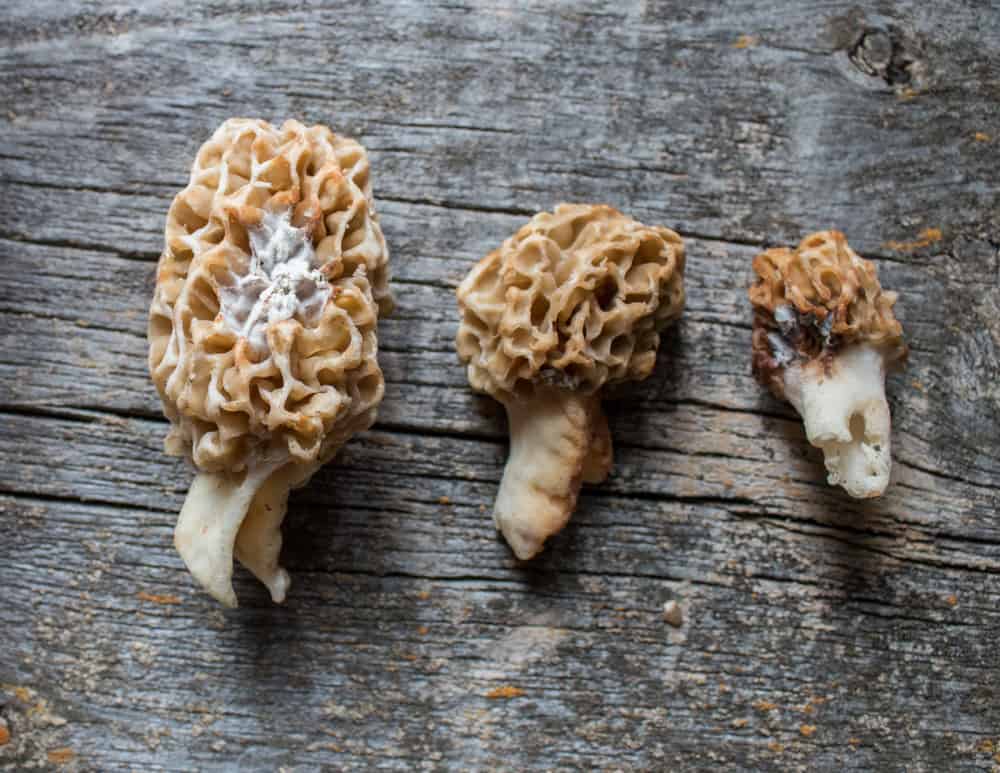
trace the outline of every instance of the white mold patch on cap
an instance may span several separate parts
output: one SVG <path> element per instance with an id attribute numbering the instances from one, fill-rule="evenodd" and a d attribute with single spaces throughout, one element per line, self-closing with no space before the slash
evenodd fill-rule
<path id="1" fill-rule="evenodd" d="M 220 288 L 221 314 L 229 327 L 248 340 L 254 352 L 260 354 L 268 351 L 266 331 L 271 324 L 293 318 L 308 326 L 316 323 L 330 295 L 330 287 L 325 276 L 314 265 L 316 258 L 310 235 L 305 229 L 293 227 L 290 221 L 291 210 L 276 213 L 265 210 L 259 225 L 249 231 L 252 255 L 249 273 L 237 278 L 234 285 Z"/>

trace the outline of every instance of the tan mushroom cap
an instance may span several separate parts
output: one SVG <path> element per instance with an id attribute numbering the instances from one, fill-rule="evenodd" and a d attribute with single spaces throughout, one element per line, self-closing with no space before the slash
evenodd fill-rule
<path id="1" fill-rule="evenodd" d="M 607 383 L 644 379 L 653 369 L 661 329 L 680 314 L 684 304 L 683 273 L 685 256 L 681 238 L 668 228 L 645 226 L 609 206 L 560 204 L 552 213 L 540 213 L 476 265 L 457 290 L 462 318 L 456 342 L 460 358 L 467 363 L 470 385 L 503 401 L 530 395 L 536 386 L 563 387 L 586 394 L 594 393 Z"/>
<path id="2" fill-rule="evenodd" d="M 901 325 L 892 312 L 897 293 L 883 291 L 874 264 L 861 258 L 851 249 L 842 233 L 831 230 L 812 234 L 803 239 L 796 249 L 776 248 L 758 254 L 752 263 L 757 279 L 748 291 L 754 310 L 752 343 L 753 351 L 753 370 L 756 378 L 779 398 L 784 399 L 783 373 L 789 354 L 806 361 L 823 356 L 831 356 L 844 347 L 856 343 L 868 343 L 883 350 L 887 365 L 905 360 L 907 352 Z M 775 351 L 772 342 L 776 334 L 788 348 L 782 352 Z"/>
<path id="3" fill-rule="evenodd" d="M 173 426 L 167 440 L 167 452 L 188 455 L 203 472 L 240 471 L 262 456 L 285 456 L 297 463 L 324 463 L 350 435 L 370 425 L 385 385 L 377 361 L 376 327 L 379 311 L 390 308 L 385 243 L 372 209 L 367 157 L 362 146 L 321 126 L 306 127 L 291 120 L 278 129 L 263 121 L 231 118 L 200 149 L 187 186 L 175 198 L 168 214 L 165 249 L 160 259 L 149 323 L 150 373 Z M 247 277 L 252 258 L 250 236 L 268 214 L 283 213 L 310 238 L 322 291 L 309 282 L 299 302 L 312 306 L 309 316 L 298 312 L 265 325 L 266 346 L 257 349 L 225 318 L 221 296 Z"/>
<path id="4" fill-rule="evenodd" d="M 166 249 L 160 261 L 158 281 L 181 280 L 187 275 L 192 259 L 227 241 L 247 251 L 246 227 L 233 217 L 242 209 L 294 207 L 292 221 L 295 226 L 310 226 L 317 256 L 325 262 L 335 258 L 343 265 L 342 274 L 353 275 L 357 267 L 364 266 L 381 315 L 389 314 L 393 304 L 388 285 L 388 250 L 375 213 L 367 151 L 358 141 L 337 135 L 324 125 L 307 126 L 290 119 L 278 129 L 264 120 L 237 118 L 226 120 L 199 150 L 186 187 L 173 199 L 166 225 Z"/>

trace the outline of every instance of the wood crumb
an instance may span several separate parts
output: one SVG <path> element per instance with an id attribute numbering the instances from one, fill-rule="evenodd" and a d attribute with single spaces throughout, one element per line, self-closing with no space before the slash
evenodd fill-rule
<path id="1" fill-rule="evenodd" d="M 425 590 L 417 593 L 417 598 L 420 600 L 425 601 L 429 599 L 431 595 L 430 591 Z"/>
<path id="2" fill-rule="evenodd" d="M 750 720 L 746 718 L 737 718 L 732 720 L 732 726 L 736 728 L 743 728 L 747 726 Z"/>
<path id="3" fill-rule="evenodd" d="M 944 236 L 940 228 L 929 227 L 922 230 L 916 240 L 907 242 L 895 241 L 891 240 L 883 244 L 885 248 L 904 252 L 924 248 L 941 241 Z"/>
<path id="4" fill-rule="evenodd" d="M 10 740 L 10 734 L 6 722 L 0 718 L 0 746 L 6 745 Z"/>
<path id="5" fill-rule="evenodd" d="M 733 44 L 733 47 L 737 49 L 746 49 L 754 46 L 759 43 L 759 38 L 760 37 L 746 34 L 741 34 Z"/>
<path id="6" fill-rule="evenodd" d="M 449 497 L 445 496 L 441 496 L 438 500 L 439 504 L 444 505 L 450 505 L 451 501 Z"/>
<path id="7" fill-rule="evenodd" d="M 684 621 L 683 616 L 683 610 L 674 599 L 665 603 L 663 607 L 663 618 L 667 623 L 676 628 L 681 627 Z"/>
<path id="8" fill-rule="evenodd" d="M 68 747 L 63 747 L 54 749 L 48 751 L 47 756 L 50 763 L 61 765 L 67 764 L 76 756 L 74 751 Z"/>
<path id="9" fill-rule="evenodd" d="M 990 739 L 984 739 L 976 746 L 976 751 L 982 753 L 988 753 L 992 754 L 996 749 L 994 742 Z"/>
<path id="10" fill-rule="evenodd" d="M 181 603 L 181 599 L 176 596 L 168 594 L 154 594 L 143 591 L 139 591 L 136 595 L 139 600 L 165 605 L 177 605 Z"/>
<path id="11" fill-rule="evenodd" d="M 306 752 L 313 752 L 322 750 L 335 752 L 336 753 L 343 753 L 343 747 L 340 746 L 332 742 L 315 742 L 309 744 L 306 748 Z"/>
<path id="12" fill-rule="evenodd" d="M 989 134 L 981 131 L 976 131 L 973 136 L 975 141 L 980 142 L 990 142 L 992 138 Z"/>
<path id="13" fill-rule="evenodd" d="M 802 724 L 799 729 L 800 733 L 805 737 L 810 737 L 815 734 L 817 729 L 815 725 Z"/>
<path id="14" fill-rule="evenodd" d="M 420 626 L 417 630 L 418 635 L 423 636 L 427 635 L 430 629 L 426 626 Z"/>
<path id="15" fill-rule="evenodd" d="M 509 699 L 523 696 L 525 691 L 511 685 L 505 685 L 486 692 L 485 697 L 489 699 Z"/>
<path id="16" fill-rule="evenodd" d="M 956 606 L 958 602 L 958 597 L 954 594 L 952 594 L 948 596 L 947 595 L 946 600 L 947 604 L 951 606 Z"/>
<path id="17" fill-rule="evenodd" d="M 221 93 L 223 97 L 224 97 L 228 98 L 232 93 L 232 89 L 228 88 L 224 88 Z"/>
<path id="18" fill-rule="evenodd" d="M 781 754 L 784 750 L 784 746 L 775 740 L 773 740 L 768 743 L 768 749 L 772 752 L 776 754 Z"/>
<path id="19" fill-rule="evenodd" d="M 919 91 L 911 87 L 906 87 L 898 92 L 898 98 L 902 101 L 908 101 L 913 99 L 920 95 Z"/>
<path id="20" fill-rule="evenodd" d="M 770 711 L 777 708 L 777 704 L 763 699 L 759 699 L 751 704 L 754 709 L 764 712 Z"/>
<path id="21" fill-rule="evenodd" d="M 684 611 L 676 601 L 668 601 L 663 606 L 663 619 L 675 628 L 680 628 L 684 623 Z"/>
<path id="22" fill-rule="evenodd" d="M 847 742 L 853 747 L 859 746 L 862 742 L 860 738 L 854 737 L 850 737 Z"/>

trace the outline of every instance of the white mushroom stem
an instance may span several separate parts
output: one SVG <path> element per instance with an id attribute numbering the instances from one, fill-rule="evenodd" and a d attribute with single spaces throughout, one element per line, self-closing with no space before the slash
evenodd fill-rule
<path id="1" fill-rule="evenodd" d="M 495 503 L 494 520 L 518 559 L 530 559 L 541 550 L 546 539 L 563 529 L 573 511 L 582 481 L 597 483 L 606 479 L 611 467 L 611 439 L 598 395 L 580 396 L 562 389 L 541 390 L 528 399 L 514 399 L 506 403 L 510 429 L 510 453 Z"/>
<path id="2" fill-rule="evenodd" d="M 255 465 L 241 475 L 201 472 L 194 478 L 179 516 L 174 535 L 174 544 L 192 575 L 215 598 L 226 606 L 237 607 L 237 599 L 232 586 L 233 556 L 237 535 L 252 503 L 264 484 L 281 463 Z M 287 585 L 287 576 L 282 580 L 274 573 L 269 573 L 258 561 L 258 566 L 269 580 L 257 574 L 271 589 L 273 597 L 277 589 L 282 596 Z M 274 502 L 277 491 L 266 496 L 267 501 Z M 287 486 L 284 490 L 287 499 Z"/>
<path id="3" fill-rule="evenodd" d="M 282 544 L 281 526 L 287 511 L 288 499 L 291 489 L 303 484 L 318 468 L 318 464 L 288 464 L 272 474 L 262 485 L 250 505 L 248 513 L 237 533 L 234 552 L 237 559 L 267 587 L 275 604 L 283 602 L 291 582 L 287 571 L 278 565 L 278 561 Z"/>
<path id="4" fill-rule="evenodd" d="M 891 466 L 890 443 L 890 411 L 885 395 L 885 354 L 880 348 L 865 344 L 854 344 L 843 349 L 831 358 L 820 358 L 803 364 L 793 363 L 786 366 L 784 374 L 785 395 L 802 417 L 809 442 L 823 451 L 830 485 L 842 485 L 851 497 L 868 498 L 881 495 L 888 485 Z"/>

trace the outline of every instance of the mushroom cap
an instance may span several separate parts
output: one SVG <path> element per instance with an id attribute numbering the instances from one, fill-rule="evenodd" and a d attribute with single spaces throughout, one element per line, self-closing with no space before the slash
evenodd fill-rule
<path id="1" fill-rule="evenodd" d="M 796 361 L 806 362 L 834 355 L 844 347 L 856 343 L 866 343 L 883 350 L 886 365 L 903 363 L 907 353 L 901 325 L 892 312 L 897 293 L 883 291 L 875 265 L 852 251 L 841 231 L 832 230 L 814 233 L 803 239 L 796 249 L 776 248 L 758 254 L 752 263 L 757 279 L 748 291 L 754 310 L 752 342 L 754 375 L 779 398 L 784 399 L 783 373 L 785 366 Z"/>
<path id="2" fill-rule="evenodd" d="M 150 373 L 173 425 L 166 442 L 167 452 L 187 456 L 204 472 L 239 471 L 263 458 L 286 458 L 303 463 L 327 461 L 350 435 L 371 425 L 385 386 L 377 360 L 376 326 L 380 308 L 389 308 L 385 244 L 371 210 L 367 161 L 363 147 L 318 125 L 309 128 L 290 120 L 279 130 L 260 120 L 230 119 L 200 149 L 187 186 L 175 198 L 169 210 L 148 327 Z"/>
<path id="3" fill-rule="evenodd" d="M 559 204 L 552 213 L 540 213 L 474 267 L 456 291 L 462 318 L 455 343 L 472 387 L 504 401 L 531 394 L 536 387 L 560 387 L 592 394 L 608 383 L 647 378 L 654 366 L 660 331 L 680 314 L 684 304 L 683 272 L 685 259 L 682 239 L 668 228 L 645 226 L 609 206 Z"/>
<path id="4" fill-rule="evenodd" d="M 343 274 L 351 276 L 359 265 L 365 267 L 381 316 L 390 313 L 393 303 L 388 286 L 388 251 L 374 208 L 368 154 L 359 142 L 335 134 L 323 124 L 309 127 L 290 119 L 279 129 L 260 119 L 231 118 L 222 123 L 209 140 L 202 145 L 193 163 L 188 184 L 175 198 L 169 210 L 165 232 L 167 245 L 159 266 L 160 275 L 186 276 L 192 259 L 226 240 L 246 249 L 246 233 L 230 216 L 244 207 L 275 210 L 293 206 L 292 224 L 311 227 L 316 254 L 324 262 L 336 258 L 343 264 Z"/>

